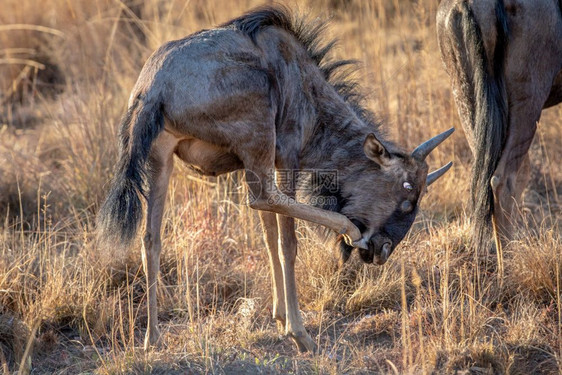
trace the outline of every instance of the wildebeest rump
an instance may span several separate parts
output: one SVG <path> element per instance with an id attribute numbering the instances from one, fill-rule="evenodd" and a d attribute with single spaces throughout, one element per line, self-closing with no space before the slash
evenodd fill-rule
<path id="1" fill-rule="evenodd" d="M 451 80 L 458 111 L 474 157 L 472 189 L 472 202 L 475 221 L 475 236 L 478 244 L 482 246 L 489 237 L 490 229 L 493 225 L 497 246 L 501 247 L 501 240 L 510 239 L 514 215 L 514 207 L 529 179 L 529 159 L 527 153 L 535 133 L 542 109 L 558 104 L 562 99 L 562 15 L 561 2 L 557 0 L 444 0 L 439 7 L 437 18 L 437 31 L 442 58 Z"/>
<path id="2" fill-rule="evenodd" d="M 361 107 L 356 91 L 351 81 L 334 79 L 334 74 L 346 61 L 327 62 L 325 57 L 332 44 L 321 45 L 320 33 L 323 26 L 292 19 L 288 10 L 280 7 L 258 9 L 214 29 L 199 32 L 183 39 L 164 44 L 147 61 L 132 92 L 120 131 L 120 158 L 108 196 L 98 215 L 99 236 L 115 244 L 129 244 L 134 239 L 143 216 L 143 199 L 147 202 L 146 231 L 143 241 L 143 262 L 148 284 L 148 324 L 145 347 L 158 340 L 156 288 L 161 246 L 161 225 L 166 193 L 175 155 L 204 174 L 213 175 L 244 169 L 251 196 L 250 207 L 259 209 L 272 271 L 273 297 L 273 316 L 282 324 L 301 350 L 313 350 L 316 346 L 304 328 L 298 307 L 294 269 L 296 253 L 295 218 L 311 221 L 325 226 L 346 237 L 344 256 L 354 247 L 361 247 L 363 260 L 383 264 L 414 222 L 419 201 L 426 187 L 447 171 L 451 163 L 429 175 L 425 156 L 452 133 L 452 129 L 425 142 L 410 154 L 384 139 L 370 113 Z M 319 207 L 296 202 L 294 190 L 286 187 L 298 185 L 293 173 L 278 173 L 297 170 L 332 171 L 338 176 L 336 189 L 312 189 L 312 194 L 334 197 L 335 203 Z"/>

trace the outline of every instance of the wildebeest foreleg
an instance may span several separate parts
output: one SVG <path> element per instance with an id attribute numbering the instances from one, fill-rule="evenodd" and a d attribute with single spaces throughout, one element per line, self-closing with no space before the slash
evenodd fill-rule
<path id="1" fill-rule="evenodd" d="M 297 240 L 295 230 L 295 218 L 282 215 L 277 215 L 280 248 L 279 253 L 283 275 L 284 288 L 286 311 L 287 315 L 285 329 L 285 333 L 293 339 L 297 346 L 300 352 L 311 351 L 316 351 L 316 345 L 308 334 L 303 324 L 299 308 L 295 275 L 295 264 L 297 252 Z M 294 181 L 285 181 L 284 179 L 291 179 L 295 176 L 283 176 L 279 175 L 278 177 L 281 188 L 286 195 L 291 199 L 295 199 L 295 189 L 285 188 L 295 186 Z"/>
<path id="2" fill-rule="evenodd" d="M 298 302 L 294 269 L 297 250 L 297 243 L 294 225 L 294 217 L 324 225 L 357 240 L 361 238 L 361 233 L 345 216 L 296 202 L 292 191 L 281 192 L 273 180 L 273 174 L 265 172 L 257 173 L 254 168 L 253 173 L 246 173 L 246 177 L 251 194 L 254 198 L 250 203 L 251 207 L 255 209 L 277 213 L 278 230 L 280 243 L 278 251 L 278 257 L 282 271 L 286 312 L 285 332 L 297 343 L 299 351 L 315 351 L 316 345 L 304 328 L 300 314 Z M 271 254 L 272 266 L 275 280 L 275 256 Z M 277 296 L 280 297 L 281 292 L 277 288 Z M 281 182 L 281 186 L 288 185 Z M 272 220 L 267 221 L 270 225 Z"/>
<path id="3" fill-rule="evenodd" d="M 286 320 L 285 333 L 293 339 L 297 346 L 300 352 L 311 351 L 316 351 L 316 346 L 304 327 L 299 309 L 295 275 L 295 264 L 297 252 L 297 241 L 295 231 L 295 223 L 294 218 L 281 215 L 277 216 L 279 226 L 280 238 L 280 248 L 279 255 L 283 274 L 285 297 L 285 301 L 287 317 Z"/>
<path id="4" fill-rule="evenodd" d="M 353 246 L 366 249 L 367 245 L 364 243 L 359 230 L 347 217 L 341 214 L 295 202 L 282 193 L 273 193 L 265 198 L 257 200 L 251 203 L 250 206 L 255 209 L 279 213 L 279 214 L 304 220 L 326 226 L 340 234 L 344 235 L 347 243 Z"/>
<path id="5" fill-rule="evenodd" d="M 252 195 L 255 198 L 250 201 L 250 206 L 254 209 L 272 212 L 291 217 L 304 220 L 325 226 L 343 235 L 348 244 L 366 249 L 367 247 L 362 238 L 361 232 L 345 215 L 300 203 L 278 190 L 271 173 L 253 170 L 253 173 L 246 173 L 246 179 Z"/>
<path id="6" fill-rule="evenodd" d="M 279 239 L 278 224 L 276 214 L 264 211 L 259 211 L 263 231 L 270 262 L 272 285 L 273 310 L 272 314 L 274 319 L 285 329 L 286 319 L 285 299 L 283 275 L 279 258 L 278 243 Z"/>

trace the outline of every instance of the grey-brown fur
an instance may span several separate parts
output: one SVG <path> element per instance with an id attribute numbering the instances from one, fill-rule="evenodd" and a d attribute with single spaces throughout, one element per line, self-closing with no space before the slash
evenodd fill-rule
<path id="1" fill-rule="evenodd" d="M 477 244 L 482 245 L 487 241 L 490 228 L 493 223 L 496 243 L 500 247 L 501 238 L 510 238 L 514 204 L 519 199 L 529 177 L 529 164 L 527 152 L 533 138 L 542 109 L 562 102 L 562 13 L 559 0 L 445 0 L 440 3 L 437 18 L 437 31 L 442 58 L 451 80 L 460 118 L 474 156 L 472 191 L 472 202 L 476 228 L 475 233 Z"/>
<path id="2" fill-rule="evenodd" d="M 249 204 L 260 212 L 272 270 L 274 317 L 281 322 L 300 350 L 313 350 L 315 345 L 304 329 L 298 308 L 294 267 L 296 253 L 295 218 L 311 221 L 325 226 L 342 235 L 349 249 L 360 246 L 364 260 L 382 264 L 405 235 L 414 219 L 418 202 L 426 186 L 426 177 L 430 182 L 444 173 L 449 166 L 428 176 L 425 156 L 449 135 L 451 130 L 421 145 L 415 157 L 384 140 L 370 114 L 360 106 L 353 84 L 345 80 L 332 80 L 334 73 L 349 62 L 326 63 L 325 56 L 331 45 L 319 46 L 322 24 L 308 25 L 302 21 L 292 19 L 285 8 L 260 8 L 215 29 L 200 32 L 183 39 L 166 43 L 148 59 L 131 94 L 128 113 L 122 123 L 120 161 L 110 192 L 98 215 L 99 237 L 127 246 L 137 233 L 142 215 L 142 201 L 146 200 L 146 230 L 143 241 L 143 262 L 148 284 L 148 325 L 145 346 L 153 345 L 158 339 L 156 287 L 161 247 L 161 223 L 168 182 L 173 166 L 173 154 L 205 174 L 212 176 L 244 168 L 253 199 Z M 338 183 L 336 190 L 328 192 L 338 203 L 329 207 L 316 207 L 295 201 L 296 191 L 284 183 L 281 172 L 276 183 L 271 172 L 276 169 L 290 171 L 306 169 L 337 171 Z M 326 191 L 314 191 L 313 195 L 326 195 Z"/>

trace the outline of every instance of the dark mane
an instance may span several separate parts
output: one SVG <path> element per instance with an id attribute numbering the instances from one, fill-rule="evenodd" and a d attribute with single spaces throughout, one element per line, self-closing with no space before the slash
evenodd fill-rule
<path id="1" fill-rule="evenodd" d="M 366 123 L 372 126 L 378 127 L 373 114 L 363 106 L 364 97 L 360 91 L 357 82 L 351 77 L 357 69 L 357 60 L 334 60 L 329 58 L 328 54 L 336 44 L 336 39 L 328 42 L 323 42 L 323 34 L 327 26 L 328 22 L 316 19 L 311 21 L 305 16 L 295 15 L 286 7 L 280 4 L 272 6 L 262 6 L 251 11 L 220 26 L 223 27 L 234 27 L 247 35 L 255 42 L 257 34 L 266 27 L 278 27 L 292 34 L 302 45 L 323 74 L 327 82 L 331 84 L 338 93 L 353 109 L 356 114 Z"/>

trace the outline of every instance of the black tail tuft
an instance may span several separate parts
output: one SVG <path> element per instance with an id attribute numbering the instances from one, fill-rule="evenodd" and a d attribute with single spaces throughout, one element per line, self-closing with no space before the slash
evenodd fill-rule
<path id="1" fill-rule="evenodd" d="M 151 145 L 163 128 L 163 116 L 159 104 L 148 104 L 137 98 L 133 104 L 128 110 L 121 123 L 120 134 L 121 145 L 120 150 L 120 156 L 108 195 L 97 216 L 97 227 L 99 239 L 109 244 L 128 246 L 136 237 L 140 223 L 143 217 L 143 203 L 141 198 L 147 200 L 148 170 L 147 161 L 149 156 Z"/>

